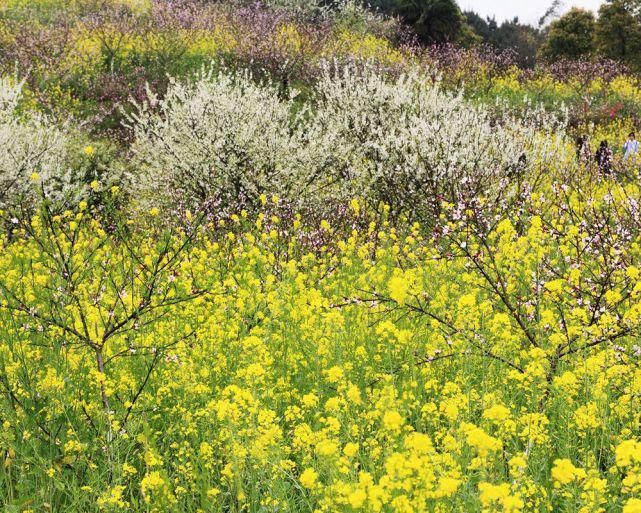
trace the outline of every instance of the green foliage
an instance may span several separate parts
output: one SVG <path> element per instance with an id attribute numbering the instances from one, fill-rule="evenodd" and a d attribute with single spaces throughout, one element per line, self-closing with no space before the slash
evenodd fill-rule
<path id="1" fill-rule="evenodd" d="M 593 54 L 595 47 L 594 39 L 595 21 L 593 12 L 582 9 L 574 8 L 550 24 L 545 42 L 541 49 L 542 58 L 552 61 L 562 58 L 571 59 L 577 59 L 589 57 Z"/>
<path id="2" fill-rule="evenodd" d="M 641 69 L 641 19 L 639 11 L 641 4 L 638 0 L 609 0 L 599 8 L 599 15 L 596 25 L 596 42 L 598 50 L 602 55 L 625 63 L 635 70 Z"/>
<path id="3" fill-rule="evenodd" d="M 411 26 L 421 41 L 428 43 L 456 42 L 466 35 L 466 23 L 455 0 L 375 0 L 372 4 L 386 13 L 400 17 L 406 23 Z"/>
<path id="4" fill-rule="evenodd" d="M 465 11 L 464 15 L 468 24 L 481 38 L 484 43 L 500 50 L 511 50 L 515 52 L 518 65 L 525 68 L 530 68 L 535 65 L 538 52 L 543 40 L 543 35 L 540 30 L 530 25 L 521 23 L 518 18 L 504 21 L 499 25 L 494 18 L 483 18 L 473 11 Z"/>

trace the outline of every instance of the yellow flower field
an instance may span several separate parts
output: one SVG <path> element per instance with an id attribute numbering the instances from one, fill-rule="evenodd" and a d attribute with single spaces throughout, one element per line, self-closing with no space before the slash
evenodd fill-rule
<path id="1" fill-rule="evenodd" d="M 638 511 L 641 488 L 641 444 L 637 436 L 641 410 L 641 348 L 637 345 L 641 303 L 640 246 L 633 211 L 640 195 L 637 185 L 617 185 L 607 180 L 585 185 L 580 195 L 563 187 L 527 196 L 519 206 L 486 225 L 478 205 L 445 205 L 439 226 L 431 232 L 418 225 L 402 230 L 351 202 L 351 230 L 289 216 L 278 198 L 265 201 L 264 214 L 234 216 L 205 224 L 188 212 L 181 229 L 166 230 L 152 213 L 147 219 L 107 226 L 85 205 L 57 216 L 45 209 L 27 222 L 17 222 L 1 246 L 0 430 L 2 501 L 29 498 L 19 511 L 223 511 L 404 512 Z"/>
<path id="2" fill-rule="evenodd" d="M 628 134 L 639 129 L 639 77 L 614 61 L 581 60 L 519 68 L 514 56 L 482 47 L 424 46 L 402 21 L 355 2 L 216 2 L 195 0 L 0 0 L 0 513 L 641 513 L 641 194 L 638 144 Z"/>

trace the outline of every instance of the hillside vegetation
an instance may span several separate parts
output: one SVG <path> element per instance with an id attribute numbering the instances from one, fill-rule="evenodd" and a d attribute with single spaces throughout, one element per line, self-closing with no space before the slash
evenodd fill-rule
<path id="1" fill-rule="evenodd" d="M 638 156 L 623 156 L 622 144 L 636 125 L 641 99 L 638 77 L 614 62 L 598 60 L 561 61 L 524 70 L 507 54 L 480 47 L 422 47 L 399 21 L 356 5 L 255 4 L 178 1 L 7 0 L 0 11 L 0 512 L 333 512 L 637 513 L 641 511 L 641 202 Z M 607 139 L 613 151 L 609 166 L 599 165 L 590 152 Z M 583 148 L 574 146 L 578 135 L 589 136 Z"/>

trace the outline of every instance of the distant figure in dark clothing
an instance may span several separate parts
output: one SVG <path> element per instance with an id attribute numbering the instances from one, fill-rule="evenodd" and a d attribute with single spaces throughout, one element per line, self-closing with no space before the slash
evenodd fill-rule
<path id="1" fill-rule="evenodd" d="M 519 157 L 517 162 L 509 166 L 508 170 L 507 177 L 511 179 L 518 178 L 522 178 L 525 172 L 527 165 L 527 161 L 526 154 L 522 153 Z"/>
<path id="2" fill-rule="evenodd" d="M 585 163 L 591 161 L 591 152 L 589 147 L 588 136 L 583 134 L 582 136 L 578 137 L 576 143 L 576 156 L 578 161 Z"/>
<path id="3" fill-rule="evenodd" d="M 604 176 L 608 176 L 612 174 L 612 164 L 613 154 L 609 146 L 608 147 L 608 142 L 604 140 L 601 142 L 599 147 L 595 154 L 595 159 L 597 163 L 600 173 L 604 175 Z"/>

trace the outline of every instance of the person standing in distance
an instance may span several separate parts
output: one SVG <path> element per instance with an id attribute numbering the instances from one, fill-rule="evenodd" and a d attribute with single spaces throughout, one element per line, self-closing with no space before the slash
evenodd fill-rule
<path id="1" fill-rule="evenodd" d="M 631 156 L 635 156 L 638 154 L 639 146 L 639 142 L 635 138 L 635 133 L 633 132 L 629 133 L 628 141 L 627 139 L 623 146 L 624 154 L 624 160 L 626 160 Z"/>
<path id="2" fill-rule="evenodd" d="M 612 152 L 606 140 L 601 141 L 599 148 L 595 154 L 595 159 L 598 166 L 599 171 L 602 176 L 610 176 L 612 173 Z"/>

